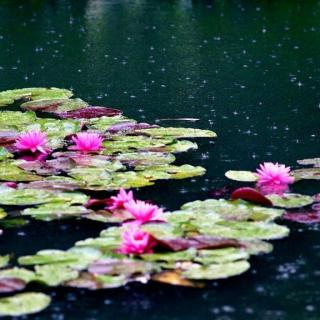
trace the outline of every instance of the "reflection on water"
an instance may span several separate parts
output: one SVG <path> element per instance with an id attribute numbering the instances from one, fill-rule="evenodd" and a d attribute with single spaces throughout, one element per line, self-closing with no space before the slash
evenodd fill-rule
<path id="1" fill-rule="evenodd" d="M 199 118 L 197 122 L 179 121 L 180 126 L 193 126 L 216 131 L 219 137 L 215 142 L 199 141 L 199 150 L 179 156 L 179 160 L 201 165 L 209 169 L 206 176 L 186 181 L 162 182 L 156 186 L 139 191 L 139 197 L 151 199 L 172 209 L 187 201 L 207 198 L 209 191 L 234 183 L 224 179 L 224 172 L 230 169 L 255 169 L 260 161 L 278 161 L 294 167 L 297 159 L 319 156 L 319 109 L 320 3 L 316 1 L 194 1 L 189 0 L 173 1 L 68 0 L 0 1 L 0 89 L 33 86 L 52 86 L 73 88 L 76 94 L 94 104 L 122 108 L 128 116 L 153 123 L 156 119 Z M 300 226 L 290 223 L 293 232 L 289 238 L 276 243 L 273 254 L 253 259 L 251 271 L 240 277 L 211 284 L 207 290 L 194 290 L 156 285 L 133 285 L 124 289 L 96 292 L 58 289 L 51 291 L 55 302 L 46 312 L 33 318 L 38 319 L 157 319 L 249 319 L 274 320 L 316 319 L 319 312 L 319 226 Z M 67 248 L 76 240 L 96 235 L 104 226 L 94 223 L 74 221 L 59 223 L 33 223 L 19 230 L 9 230 L 2 239 L 2 252 L 13 251 L 18 255 L 32 253 L 41 248 Z M 319 183 L 302 182 L 293 188 L 306 194 L 319 192 Z M 177 125 L 171 120 L 163 120 L 160 125 Z"/>

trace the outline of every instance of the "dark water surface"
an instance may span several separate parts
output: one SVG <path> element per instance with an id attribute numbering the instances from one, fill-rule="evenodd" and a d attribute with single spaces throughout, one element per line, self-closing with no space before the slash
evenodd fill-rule
<path id="1" fill-rule="evenodd" d="M 140 190 L 138 195 L 174 209 L 186 201 L 206 198 L 210 189 L 232 184 L 223 177 L 227 169 L 255 169 L 258 163 L 265 160 L 282 162 L 294 167 L 297 159 L 319 156 L 320 92 L 320 1 L 256 1 L 193 1 L 189 0 L 173 1 L 118 1 L 81 0 L 49 1 L 0 1 L 0 90 L 33 86 L 52 86 L 72 88 L 76 95 L 94 104 L 122 108 L 127 116 L 153 123 L 156 119 L 189 117 L 202 119 L 195 123 L 160 121 L 163 125 L 193 126 L 214 130 L 220 135 L 214 144 L 206 140 L 200 141 L 198 151 L 179 156 L 179 160 L 202 165 L 209 170 L 204 177 L 185 181 L 161 182 L 157 186 Z M 141 319 L 156 320 L 175 319 L 196 320 L 201 319 L 232 320 L 236 319 L 283 320 L 320 319 L 320 227 L 290 224 L 292 232 L 289 238 L 275 242 L 275 249 L 272 254 L 252 259 L 252 269 L 242 276 L 213 283 L 205 290 L 179 288 L 162 285 L 132 285 L 125 288 L 95 292 L 69 289 L 48 290 L 52 295 L 54 303 L 45 311 L 32 319 Z M 97 223 L 82 221 L 44 223 L 34 222 L 21 229 L 7 230 L 1 240 L 1 253 L 16 252 L 17 256 L 27 254 L 46 248 L 68 248 L 77 240 L 96 235 L 104 227 Z M 320 191 L 319 183 L 302 182 L 296 185 L 295 190 L 312 194 Z"/>

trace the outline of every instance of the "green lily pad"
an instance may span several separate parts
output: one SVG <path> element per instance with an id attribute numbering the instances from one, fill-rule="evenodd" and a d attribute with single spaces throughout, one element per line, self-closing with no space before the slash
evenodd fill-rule
<path id="1" fill-rule="evenodd" d="M 92 212 L 83 206 L 71 205 L 67 203 L 57 202 L 59 203 L 50 203 L 41 205 L 35 208 L 30 208 L 26 209 L 21 212 L 22 215 L 27 215 L 32 217 L 35 219 L 45 221 L 50 221 L 75 217 L 80 217 L 89 213 Z"/>
<path id="2" fill-rule="evenodd" d="M 121 115 L 120 115 L 109 117 L 105 116 L 97 118 L 88 119 L 86 123 L 89 128 L 101 131 L 105 131 L 113 125 L 119 123 L 125 122 L 136 123 L 136 121 L 134 120 Z"/>
<path id="3" fill-rule="evenodd" d="M 51 265 L 47 265 L 37 266 L 35 268 L 35 281 L 41 282 L 49 286 L 57 286 L 63 283 L 63 282 L 75 279 L 79 276 L 79 272 L 75 270 L 73 270 L 66 266 L 57 264 L 49 264 Z"/>
<path id="4" fill-rule="evenodd" d="M 0 316 L 19 316 L 29 314 L 33 314 L 41 311 L 50 305 L 51 299 L 49 296 L 42 293 L 26 292 L 28 293 L 21 293 L 10 297 L 0 298 Z"/>
<path id="5" fill-rule="evenodd" d="M 212 264 L 208 266 L 204 266 L 196 264 L 189 266 L 188 269 L 182 272 L 182 276 L 188 279 L 199 280 L 214 280 L 227 278 L 241 274 L 245 272 L 250 268 L 250 264 L 246 261 L 235 261 L 235 262 L 219 264 Z"/>
<path id="6" fill-rule="evenodd" d="M 176 166 L 174 165 L 162 165 L 164 166 L 150 167 L 142 171 L 139 171 L 140 167 L 136 167 L 136 170 L 138 170 L 140 175 L 150 180 L 167 179 L 183 179 L 198 176 L 205 174 L 206 170 L 202 167 L 198 166 L 196 167 L 189 165 Z"/>
<path id="7" fill-rule="evenodd" d="M 17 89 L 4 91 L 0 92 L 0 106 L 5 106 L 14 103 L 14 101 L 23 99 L 24 100 L 31 100 L 46 99 L 69 98 L 74 94 L 70 91 L 65 89 L 53 88 L 25 88 L 23 89 Z"/>
<path id="8" fill-rule="evenodd" d="M 313 165 L 314 167 L 318 167 L 319 169 L 320 165 L 320 158 L 310 158 L 312 159 L 308 159 L 298 160 L 297 163 L 301 165 Z"/>
<path id="9" fill-rule="evenodd" d="M 0 204 L 7 205 L 14 205 L 23 206 L 40 204 L 45 203 L 55 203 L 53 202 L 72 204 L 85 204 L 90 197 L 78 192 L 58 192 L 46 190 L 39 190 L 35 191 L 31 189 L 16 189 L 4 187 L 0 187 Z"/>
<path id="10" fill-rule="evenodd" d="M 20 168 L 18 166 L 14 161 L 0 161 L 0 181 L 13 181 L 17 182 L 36 181 L 44 179 L 40 176 L 27 172 Z"/>
<path id="11" fill-rule="evenodd" d="M 198 251 L 198 256 L 193 260 L 200 263 L 204 265 L 219 264 L 223 264 L 240 260 L 244 260 L 249 259 L 249 254 L 246 250 L 239 248 L 235 248 L 231 247 L 229 248 L 225 248 L 212 250 L 204 249 Z"/>
<path id="12" fill-rule="evenodd" d="M 294 176 L 295 180 L 296 181 L 305 179 L 308 180 L 320 180 L 320 168 L 316 167 L 317 168 L 306 168 L 294 170 L 290 173 Z"/>
<path id="13" fill-rule="evenodd" d="M 136 132 L 147 134 L 154 137 L 161 138 L 185 138 L 189 137 L 190 138 L 214 138 L 217 136 L 215 132 L 209 130 L 205 130 L 189 128 L 175 128 L 171 127 L 163 128 L 165 127 L 161 127 L 159 128 L 152 128 L 148 129 L 136 130 Z"/>
<path id="14" fill-rule="evenodd" d="M 256 182 L 258 179 L 258 177 L 256 173 L 249 171 L 240 171 L 230 170 L 225 173 L 225 176 L 229 179 L 242 182 Z"/>
<path id="15" fill-rule="evenodd" d="M 289 230 L 287 227 L 278 225 L 274 223 L 257 222 L 237 221 L 220 221 L 213 225 L 204 223 L 198 224 L 198 229 L 200 233 L 212 236 L 236 239 L 241 240 L 250 240 L 259 239 L 264 240 L 279 239 L 285 237 L 289 234 Z"/>
<path id="16" fill-rule="evenodd" d="M 31 271 L 23 268 L 13 267 L 15 268 L 0 270 L 0 279 L 5 278 L 13 278 L 20 279 L 26 282 L 26 283 L 30 282 L 34 280 L 35 276 L 34 272 Z"/>
<path id="17" fill-rule="evenodd" d="M 21 113 L 23 112 L 7 111 L 3 111 L 1 112 L 0 113 L 0 126 L 1 130 L 11 130 L 21 132 L 26 126 L 31 124 L 35 122 L 37 118 L 34 112 L 27 112 Z"/>
<path id="18" fill-rule="evenodd" d="M 0 268 L 3 268 L 7 266 L 10 260 L 10 255 L 1 255 L 0 258 Z"/>
<path id="19" fill-rule="evenodd" d="M 314 201 L 312 197 L 307 195 L 297 194 L 292 193 L 289 193 L 281 195 L 274 194 L 265 196 L 273 203 L 273 205 L 278 207 L 290 209 L 291 208 L 298 208 L 302 207 L 307 206 L 313 203 Z"/>
<path id="20" fill-rule="evenodd" d="M 26 102 L 21 105 L 22 108 L 31 111 L 39 111 L 52 112 L 56 113 L 72 111 L 77 110 L 84 108 L 88 106 L 88 105 L 89 104 L 82 100 L 77 98 L 78 99 L 43 99 L 32 101 Z"/>
<path id="21" fill-rule="evenodd" d="M 6 217 L 7 215 L 7 214 L 4 209 L 0 208 L 0 219 L 2 219 Z"/>
<path id="22" fill-rule="evenodd" d="M 23 256 L 18 259 L 19 264 L 24 265 L 58 265 L 73 268 L 71 269 L 81 270 L 85 268 L 92 262 L 97 259 L 101 257 L 101 252 L 93 248 L 73 248 L 67 251 L 57 250 L 43 250 L 39 251 L 36 255 L 30 256 Z M 1 277 L 1 271 L 0 274 Z"/>
<path id="23" fill-rule="evenodd" d="M 206 219 L 210 216 L 214 218 L 217 216 L 225 220 L 233 220 L 244 221 L 248 220 L 257 221 L 271 221 L 281 216 L 284 212 L 283 210 L 258 206 L 248 202 L 241 200 L 209 199 L 202 201 L 196 201 L 184 204 L 181 208 L 182 211 L 191 211 L 194 216 L 191 215 L 190 218 L 195 219 L 198 217 Z M 179 211 L 175 214 L 171 214 L 168 218 L 172 221 L 173 217 L 179 217 Z"/>
<path id="24" fill-rule="evenodd" d="M 14 156 L 4 148 L 2 147 L 0 147 L 0 161 L 2 161 L 6 159 L 12 158 Z"/>
<path id="25" fill-rule="evenodd" d="M 140 169 L 147 167 L 154 166 L 160 166 L 164 165 L 169 164 L 175 161 L 176 159 L 174 155 L 169 153 L 147 152 L 140 152 L 132 153 L 134 152 L 130 153 L 122 153 L 115 156 L 115 159 L 119 161 L 124 164 L 126 164 L 130 166 L 135 167 L 139 166 Z"/>

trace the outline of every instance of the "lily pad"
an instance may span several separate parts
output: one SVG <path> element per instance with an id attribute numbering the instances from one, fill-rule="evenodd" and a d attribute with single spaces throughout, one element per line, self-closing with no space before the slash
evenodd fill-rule
<path id="1" fill-rule="evenodd" d="M 291 172 L 294 177 L 296 181 L 305 179 L 308 180 L 320 180 L 320 168 L 316 167 L 318 168 L 306 168 L 294 170 Z"/>
<path id="2" fill-rule="evenodd" d="M 41 111 L 57 113 L 61 113 L 69 111 L 72 111 L 84 108 L 88 106 L 88 103 L 80 99 L 41 99 L 39 100 L 31 101 L 23 103 L 21 106 L 24 109 L 31 111 Z"/>
<path id="3" fill-rule="evenodd" d="M 46 99 L 69 98 L 74 94 L 70 91 L 65 89 L 53 88 L 25 88 L 23 89 L 17 89 L 4 91 L 0 92 L 0 106 L 4 106 L 9 105 L 13 103 L 17 100 L 31 100 Z"/>
<path id="4" fill-rule="evenodd" d="M 250 264 L 246 261 L 237 261 L 230 263 L 216 264 L 212 264 L 208 266 L 204 266 L 196 264 L 189 266 L 188 269 L 182 272 L 182 276 L 188 279 L 199 280 L 214 280 L 227 278 L 241 274 L 245 272 L 250 268 Z"/>
<path id="5" fill-rule="evenodd" d="M 225 176 L 229 179 L 242 182 L 256 182 L 258 179 L 258 177 L 256 173 L 249 171 L 240 171 L 230 170 L 225 173 Z"/>
<path id="6" fill-rule="evenodd" d="M 59 116 L 63 118 L 83 119 L 87 119 L 96 118 L 104 116 L 110 117 L 112 116 L 121 115 L 122 112 L 120 110 L 106 107 L 92 106 L 88 106 L 86 107 L 78 110 L 63 112 L 59 112 Z"/>
<path id="7" fill-rule="evenodd" d="M 27 292 L 25 293 L 17 294 L 13 296 L 0 299 L 0 316 L 19 316 L 29 314 L 33 314 L 41 311 L 47 307 L 51 303 L 51 298 L 47 295 L 40 293 Z"/>
<path id="8" fill-rule="evenodd" d="M 0 181 L 14 181 L 18 182 L 35 181 L 42 180 L 43 178 L 42 177 L 32 173 L 27 172 L 23 170 L 13 161 L 0 161 Z"/>
<path id="9" fill-rule="evenodd" d="M 272 194 L 274 195 L 269 195 L 265 196 L 273 203 L 273 205 L 278 207 L 291 209 L 292 208 L 297 208 L 307 206 L 313 203 L 315 201 L 314 200 L 311 196 L 299 194 L 289 193 L 281 195 Z"/>
<path id="10" fill-rule="evenodd" d="M 193 138 L 214 138 L 217 136 L 215 132 L 209 130 L 205 130 L 189 128 L 180 128 L 168 127 L 166 128 L 160 127 L 158 128 L 153 128 L 140 130 L 136 130 L 136 132 L 138 132 L 143 133 L 154 137 L 161 138 L 188 138 L 186 137 Z"/>
<path id="11" fill-rule="evenodd" d="M 70 269 L 69 267 L 62 265 L 56 264 L 58 265 L 52 264 L 49 265 L 35 266 L 35 281 L 41 282 L 49 286 L 56 286 L 61 284 L 64 282 L 75 279 L 78 277 L 79 273 L 78 271 Z"/>

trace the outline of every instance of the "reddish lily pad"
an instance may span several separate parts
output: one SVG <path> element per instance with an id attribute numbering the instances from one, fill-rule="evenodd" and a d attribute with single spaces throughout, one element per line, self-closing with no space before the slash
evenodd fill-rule
<path id="1" fill-rule="evenodd" d="M 60 111 L 59 116 L 63 118 L 84 119 L 98 118 L 99 117 L 106 116 L 111 117 L 109 116 L 114 116 L 122 114 L 121 110 L 106 107 L 96 106 L 88 106 L 88 107 L 72 111 L 65 112 L 61 112 Z"/>
<path id="2" fill-rule="evenodd" d="M 284 219 L 296 222 L 305 224 L 320 223 L 320 212 L 318 211 L 311 211 L 309 212 L 286 212 L 283 216 Z"/>
<path id="3" fill-rule="evenodd" d="M 242 187 L 244 188 L 239 188 L 234 191 L 231 195 L 231 199 L 236 200 L 236 199 L 240 199 L 259 204 L 270 207 L 272 206 L 272 202 L 262 194 L 258 191 L 252 188 L 248 187 Z"/>
<path id="4" fill-rule="evenodd" d="M 4 278 L 0 278 L 0 291 L 1 293 L 5 293 L 17 291 L 22 290 L 26 287 L 26 282 L 23 280 L 18 278 L 10 277 L 2 277 Z"/>
<path id="5" fill-rule="evenodd" d="M 173 251 L 180 251 L 185 250 L 189 248 L 206 249 L 210 248 L 213 249 L 229 247 L 239 247 L 242 245 L 237 240 L 225 238 L 217 237 L 213 237 L 201 235 L 202 236 L 197 236 L 186 238 L 182 238 L 164 239 L 158 240 L 159 244 L 168 248 Z"/>

